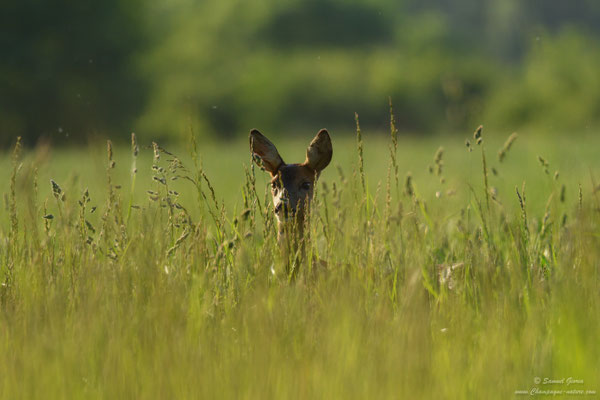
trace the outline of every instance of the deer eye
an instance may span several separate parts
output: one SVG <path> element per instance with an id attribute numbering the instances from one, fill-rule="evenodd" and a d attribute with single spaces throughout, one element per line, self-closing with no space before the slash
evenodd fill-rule
<path id="1" fill-rule="evenodd" d="M 310 182 L 304 182 L 303 184 L 302 182 L 301 188 L 304 190 L 310 190 Z"/>

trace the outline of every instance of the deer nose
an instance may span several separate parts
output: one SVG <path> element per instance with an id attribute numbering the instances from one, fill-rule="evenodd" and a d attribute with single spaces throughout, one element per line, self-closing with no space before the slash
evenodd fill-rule
<path id="1" fill-rule="evenodd" d="M 274 210 L 276 214 L 280 214 L 283 213 L 283 217 L 287 218 L 290 211 L 293 215 L 293 210 L 291 210 L 290 203 L 286 200 L 282 200 L 276 205 Z"/>

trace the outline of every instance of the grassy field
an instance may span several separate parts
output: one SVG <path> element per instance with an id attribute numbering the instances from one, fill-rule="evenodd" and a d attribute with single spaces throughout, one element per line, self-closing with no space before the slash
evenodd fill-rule
<path id="1" fill-rule="evenodd" d="M 484 132 L 480 146 L 472 135 L 423 138 L 398 137 L 396 151 L 390 136 L 364 133 L 359 147 L 356 137 L 332 135 L 335 158 L 320 178 L 306 241 L 306 255 L 295 280 L 290 280 L 277 244 L 265 173 L 251 167 L 246 138 L 233 143 L 197 143 L 166 150 L 139 146 L 139 154 L 124 146 L 108 150 L 103 143 L 73 149 L 38 148 L 1 156 L 0 165 L 8 174 L 1 184 L 6 208 L 1 221 L 0 398 L 163 398 L 473 398 L 500 399 L 549 394 L 553 389 L 560 398 L 600 397 L 600 350 L 596 333 L 600 332 L 600 173 L 598 136 L 576 138 L 520 134 L 501 163 L 497 155 L 511 132 Z M 274 140 L 286 162 L 303 161 L 306 146 L 316 131 L 304 139 Z M 566 381 L 545 384 L 544 379 Z"/>

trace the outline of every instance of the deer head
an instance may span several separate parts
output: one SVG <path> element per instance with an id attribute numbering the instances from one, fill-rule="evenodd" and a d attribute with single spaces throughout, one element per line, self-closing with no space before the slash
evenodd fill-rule
<path id="1" fill-rule="evenodd" d="M 271 142 L 257 130 L 252 130 L 249 137 L 250 141 L 250 148 L 255 160 L 259 162 L 263 169 L 270 173 L 272 179 L 270 183 L 275 215 L 278 222 L 278 232 L 280 236 L 284 226 L 287 222 L 295 221 L 298 227 L 302 229 L 304 218 L 304 212 L 308 207 L 312 198 L 315 183 L 321 171 L 330 163 L 332 156 L 332 144 L 327 130 L 321 129 L 308 146 L 306 153 L 306 158 L 303 163 L 291 164 L 286 164 L 279 154 L 275 145 Z"/>

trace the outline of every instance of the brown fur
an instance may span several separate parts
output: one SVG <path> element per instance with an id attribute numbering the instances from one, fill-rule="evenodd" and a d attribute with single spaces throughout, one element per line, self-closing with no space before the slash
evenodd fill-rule
<path id="1" fill-rule="evenodd" d="M 254 156 L 259 159 L 264 169 L 271 174 L 272 195 L 275 214 L 278 222 L 278 232 L 280 236 L 283 231 L 285 224 L 295 218 L 296 226 L 301 230 L 304 224 L 304 210 L 308 208 L 314 192 L 314 186 L 321 171 L 329 165 L 333 154 L 331 141 L 327 130 L 321 129 L 308 146 L 304 163 L 294 164 L 286 164 L 279 154 L 275 146 L 257 130 L 251 130 L 250 135 L 250 149 Z"/>

